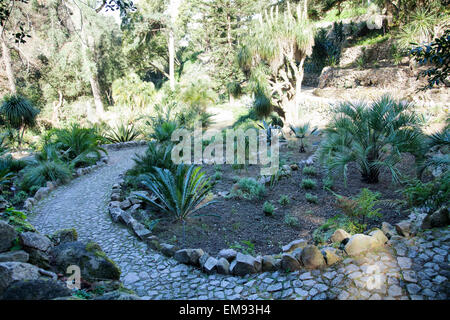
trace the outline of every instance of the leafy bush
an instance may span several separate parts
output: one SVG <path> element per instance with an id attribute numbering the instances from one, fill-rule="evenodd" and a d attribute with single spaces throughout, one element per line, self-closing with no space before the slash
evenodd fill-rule
<path id="1" fill-rule="evenodd" d="M 263 210 L 264 214 L 268 215 L 272 215 L 274 214 L 275 208 L 271 202 L 267 201 L 265 203 L 264 201 Z"/>
<path id="2" fill-rule="evenodd" d="M 11 203 L 15 206 L 16 206 L 23 203 L 28 197 L 28 193 L 22 190 L 15 194 L 14 196 L 11 200 Z"/>
<path id="3" fill-rule="evenodd" d="M 123 123 L 118 126 L 114 128 L 111 129 L 105 136 L 105 137 L 109 142 L 114 143 L 119 143 L 133 141 L 140 135 L 139 131 L 133 126 L 135 125 L 128 125 Z"/>
<path id="4" fill-rule="evenodd" d="M 305 195 L 305 199 L 310 203 L 312 203 L 317 204 L 318 202 L 318 197 L 310 193 L 306 193 Z"/>
<path id="5" fill-rule="evenodd" d="M 450 197 L 450 173 L 448 172 L 442 176 L 435 180 L 427 183 L 424 183 L 419 180 L 415 179 L 416 180 L 407 181 L 404 189 L 400 190 L 403 195 L 404 195 L 409 206 L 414 207 L 426 206 L 432 211 L 437 209 L 443 204 L 447 202 Z"/>
<path id="6" fill-rule="evenodd" d="M 237 197 L 246 199 L 251 200 L 255 198 L 262 198 L 265 194 L 265 186 L 259 183 L 253 178 L 243 178 L 238 181 L 236 186 L 234 186 L 230 194 L 233 197 Z"/>
<path id="7" fill-rule="evenodd" d="M 35 230 L 33 226 L 28 222 L 27 221 L 27 215 L 21 211 L 19 211 L 13 208 L 9 208 L 5 211 L 0 213 L 0 218 L 4 219 L 5 220 L 10 224 L 14 226 L 17 232 L 24 232 L 29 231 L 34 232 Z"/>
<path id="8" fill-rule="evenodd" d="M 364 188 L 356 197 L 351 198 L 339 195 L 337 195 L 337 201 L 336 206 L 342 210 L 346 216 L 347 216 L 353 221 L 357 221 L 360 225 L 364 225 L 366 221 L 366 218 L 373 218 L 382 216 L 379 208 L 375 209 L 373 208 L 380 202 L 378 199 L 381 195 L 377 192 L 371 192 L 368 188 Z"/>
<path id="9" fill-rule="evenodd" d="M 156 198 L 150 198 L 143 195 L 139 197 L 147 203 L 165 213 L 173 215 L 177 221 L 183 221 L 205 206 L 209 205 L 213 201 L 204 201 L 212 187 L 209 178 L 206 178 L 205 173 L 201 171 L 201 167 L 179 165 L 174 173 L 166 169 L 156 168 L 154 174 L 150 173 L 140 176 L 141 180 L 141 184 L 148 188 Z"/>
<path id="10" fill-rule="evenodd" d="M 315 168 L 311 166 L 305 166 L 303 169 L 303 174 L 306 175 L 315 176 L 317 173 Z"/>
<path id="11" fill-rule="evenodd" d="M 306 179 L 302 179 L 301 186 L 304 189 L 309 190 L 307 189 L 312 189 L 316 188 L 317 184 L 316 180 L 307 178 Z"/>
<path id="12" fill-rule="evenodd" d="M 21 188 L 26 191 L 30 191 L 33 186 L 43 187 L 47 181 L 55 181 L 59 180 L 63 183 L 67 182 L 71 179 L 72 175 L 71 171 L 66 164 L 61 162 L 49 161 L 43 161 L 34 166 L 30 166 L 25 169 L 23 178 L 21 182 Z"/>
<path id="13" fill-rule="evenodd" d="M 298 228 L 300 225 L 300 224 L 297 218 L 293 216 L 289 215 L 291 214 L 286 214 L 284 218 L 284 223 L 294 228 Z"/>
<path id="14" fill-rule="evenodd" d="M 172 171 L 176 168 L 174 164 L 171 159 L 171 153 L 173 146 L 172 144 L 161 144 L 154 141 L 149 142 L 146 152 L 142 155 L 136 153 L 133 159 L 135 163 L 134 167 L 128 171 L 128 174 L 136 176 L 140 174 L 147 173 L 153 173 L 155 168 L 159 168 L 166 169 Z"/>
<path id="15" fill-rule="evenodd" d="M 285 206 L 289 204 L 290 202 L 290 200 L 288 196 L 286 195 L 282 195 L 279 200 L 278 202 L 283 206 Z"/>
<path id="16" fill-rule="evenodd" d="M 320 149 L 320 158 L 325 164 L 329 173 L 340 173 L 346 182 L 346 176 L 349 163 L 356 162 L 359 168 L 363 181 L 370 183 L 376 183 L 379 179 L 380 170 L 384 167 L 390 170 L 393 181 L 399 181 L 399 172 L 396 165 L 401 159 L 401 152 L 410 152 L 418 158 L 422 157 L 423 141 L 423 135 L 419 126 L 421 122 L 419 117 L 412 110 L 412 105 L 394 100 L 386 95 L 368 106 L 361 104 L 354 104 L 350 102 L 345 102 L 335 109 L 335 114 L 325 131 L 326 135 Z"/>

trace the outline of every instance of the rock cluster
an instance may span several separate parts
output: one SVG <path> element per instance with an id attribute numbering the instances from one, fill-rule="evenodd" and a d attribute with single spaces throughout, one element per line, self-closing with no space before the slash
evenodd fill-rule
<path id="1" fill-rule="evenodd" d="M 0 221 L 0 299 L 11 300 L 72 299 L 73 291 L 66 285 L 64 276 L 67 272 L 69 266 L 76 266 L 80 268 L 81 283 L 88 281 L 94 286 L 99 283 L 106 287 L 116 283 L 121 289 L 120 276 L 121 272 L 114 262 L 107 257 L 98 244 L 92 242 L 84 243 L 77 241 L 77 233 L 73 228 L 59 231 L 50 236 L 45 236 L 37 232 L 20 232 L 4 221 Z M 122 297 L 121 292 L 117 297 Z"/>

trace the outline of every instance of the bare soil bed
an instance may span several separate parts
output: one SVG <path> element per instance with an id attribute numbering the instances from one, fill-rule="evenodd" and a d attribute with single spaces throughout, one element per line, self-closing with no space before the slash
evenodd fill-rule
<path id="1" fill-rule="evenodd" d="M 201 248 L 213 255 L 222 249 L 232 247 L 239 249 L 249 249 L 255 254 L 276 254 L 280 252 L 281 246 L 299 238 L 303 238 L 312 241 L 312 232 L 328 219 L 342 213 L 339 209 L 335 207 L 336 197 L 331 193 L 323 189 L 323 183 L 324 173 L 316 161 L 314 165 L 318 174 L 313 177 L 305 176 L 300 169 L 292 172 L 291 176 L 284 177 L 271 188 L 266 185 L 266 195 L 261 199 L 248 200 L 232 198 L 228 199 L 218 194 L 230 191 L 238 178 L 247 177 L 253 177 L 257 179 L 259 175 L 259 166 L 251 165 L 247 169 L 235 170 L 229 165 L 221 165 L 222 178 L 218 180 L 213 189 L 215 203 L 211 204 L 201 210 L 199 214 L 215 214 L 212 216 L 190 217 L 186 223 L 174 223 L 172 219 L 154 213 L 151 218 L 162 218 L 153 231 L 162 241 L 175 244 L 180 248 Z M 349 196 L 357 195 L 362 188 L 368 188 L 372 191 L 377 191 L 381 193 L 381 199 L 397 199 L 402 196 L 395 191 L 401 187 L 392 183 L 390 174 L 383 172 L 378 184 L 368 184 L 361 181 L 356 166 L 350 168 L 346 187 L 342 178 L 336 178 L 332 190 L 340 195 Z M 297 147 L 289 147 L 285 145 L 280 148 L 281 161 L 285 164 L 298 164 L 300 160 L 306 160 L 317 147 L 318 140 L 304 153 L 299 153 Z M 379 227 L 382 221 L 394 223 L 404 219 L 406 214 L 387 207 L 380 207 L 383 215 L 381 219 L 373 219 L 368 222 L 368 228 L 375 226 Z M 404 160 L 400 165 L 400 169 L 403 173 L 412 174 L 414 170 L 412 159 L 406 156 Z M 301 182 L 303 178 L 314 178 L 317 182 L 317 187 L 312 190 L 305 190 L 301 188 Z M 263 203 L 270 200 L 275 207 L 274 216 L 266 216 L 263 212 Z M 317 196 L 318 204 L 310 203 L 304 198 L 307 192 Z M 213 166 L 207 165 L 203 169 L 212 177 L 217 169 Z M 290 200 L 289 204 L 284 206 L 279 203 L 281 195 L 287 195 Z M 286 223 L 286 214 L 299 222 L 295 225 Z"/>

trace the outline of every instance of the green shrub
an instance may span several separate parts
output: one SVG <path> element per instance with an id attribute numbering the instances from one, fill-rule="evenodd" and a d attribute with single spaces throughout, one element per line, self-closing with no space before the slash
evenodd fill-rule
<path id="1" fill-rule="evenodd" d="M 375 193 L 364 187 L 356 197 L 350 198 L 343 196 L 337 195 L 337 207 L 341 209 L 344 213 L 347 216 L 354 221 L 358 221 L 362 225 L 364 225 L 366 221 L 366 218 L 373 218 L 382 216 L 379 208 L 375 209 L 373 208 L 381 201 L 377 199 L 380 197 L 380 193 L 376 192 Z"/>
<path id="2" fill-rule="evenodd" d="M 291 214 L 286 214 L 284 218 L 284 223 L 294 228 L 296 228 L 300 227 L 300 224 L 297 218 L 293 216 L 289 215 Z"/>
<path id="3" fill-rule="evenodd" d="M 46 162 L 41 162 L 36 165 L 27 167 L 24 171 L 24 175 L 21 184 L 21 188 L 26 191 L 30 191 L 33 186 L 37 186 L 41 187 L 45 186 L 47 181 L 55 181 L 59 180 L 64 183 L 68 182 L 72 176 L 71 170 L 64 163 L 51 161 L 44 161 Z"/>
<path id="4" fill-rule="evenodd" d="M 9 208 L 5 210 L 6 211 L 0 213 L 0 218 L 7 221 L 9 224 L 15 227 L 16 231 L 20 233 L 23 232 L 29 231 L 34 232 L 35 230 L 33 226 L 28 222 L 27 221 L 27 216 L 24 212 L 17 210 L 13 208 Z"/>
<path id="5" fill-rule="evenodd" d="M 271 202 L 267 201 L 266 201 L 263 206 L 263 210 L 264 214 L 268 215 L 272 215 L 274 214 L 275 208 Z"/>
<path id="6" fill-rule="evenodd" d="M 171 158 L 171 153 L 173 146 L 172 144 L 163 144 L 153 141 L 149 143 L 146 152 L 142 155 L 136 153 L 133 159 L 135 163 L 134 167 L 128 171 L 128 174 L 136 176 L 140 174 L 149 173 L 154 172 L 154 169 L 157 168 L 167 169 L 171 171 L 175 171 L 176 167 Z"/>
<path id="7" fill-rule="evenodd" d="M 212 187 L 210 180 L 205 177 L 205 172 L 201 171 L 201 167 L 179 165 L 174 173 L 166 169 L 155 168 L 153 173 L 144 174 L 140 176 L 142 185 L 149 189 L 156 198 L 150 198 L 143 195 L 139 197 L 147 203 L 163 212 L 174 216 L 177 221 L 184 221 L 189 217 L 205 206 L 213 202 L 205 200 Z"/>
<path id="8" fill-rule="evenodd" d="M 129 125 L 123 123 L 118 126 L 114 128 L 111 129 L 105 136 L 105 137 L 109 142 L 114 143 L 121 143 L 125 142 L 134 141 L 140 134 L 138 130 L 137 131 L 133 124 Z"/>
<path id="9" fill-rule="evenodd" d="M 426 206 L 432 211 L 437 209 L 443 204 L 447 202 L 450 197 L 450 173 L 447 173 L 431 182 L 424 183 L 419 180 L 413 180 L 406 182 L 406 187 L 400 191 L 404 196 L 409 206 L 414 207 Z"/>
<path id="10" fill-rule="evenodd" d="M 302 188 L 307 190 L 311 189 L 315 189 L 317 185 L 317 184 L 316 180 L 307 178 L 303 179 L 302 178 L 301 186 Z"/>
<path id="11" fill-rule="evenodd" d="M 320 149 L 320 158 L 327 168 L 329 174 L 338 173 L 346 180 L 348 165 L 354 162 L 358 165 L 363 181 L 370 183 L 378 182 L 380 170 L 384 167 L 390 170 L 394 181 L 399 181 L 399 172 L 396 165 L 401 159 L 401 153 L 408 152 L 418 157 L 422 157 L 423 141 L 423 135 L 420 128 L 421 118 L 414 113 L 411 105 L 400 101 L 396 101 L 386 95 L 368 106 L 363 104 L 354 104 L 350 102 L 344 102 L 334 110 L 335 114 L 325 130 L 326 135 Z"/>
<path id="12" fill-rule="evenodd" d="M 15 206 L 16 206 L 23 203 L 28 197 L 28 193 L 22 190 L 15 194 L 14 196 L 11 200 L 11 203 Z"/>
<path id="13" fill-rule="evenodd" d="M 305 166 L 302 171 L 304 175 L 306 175 L 315 176 L 317 173 L 315 168 L 311 166 Z"/>
<path id="14" fill-rule="evenodd" d="M 282 195 L 279 200 L 278 202 L 283 206 L 285 206 L 289 204 L 290 202 L 290 200 L 288 196 L 286 195 Z"/>
<path id="15" fill-rule="evenodd" d="M 232 191 L 229 193 L 233 197 L 237 197 L 246 199 L 251 200 L 255 198 L 262 198 L 265 194 L 265 186 L 259 183 L 253 178 L 241 178 L 237 183 L 237 187 L 233 187 Z"/>
<path id="16" fill-rule="evenodd" d="M 161 143 L 170 142 L 171 140 L 172 135 L 178 127 L 178 122 L 174 121 L 163 121 L 155 126 L 154 127 L 154 131 L 151 135 L 150 133 L 150 138 L 155 140 Z"/>
<path id="17" fill-rule="evenodd" d="M 314 195 L 313 195 L 310 193 L 306 193 L 305 196 L 306 200 L 310 203 L 312 203 L 317 204 L 318 202 L 318 197 Z"/>

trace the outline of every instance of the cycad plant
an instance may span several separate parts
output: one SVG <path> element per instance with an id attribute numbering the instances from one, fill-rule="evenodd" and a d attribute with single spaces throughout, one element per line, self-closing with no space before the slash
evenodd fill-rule
<path id="1" fill-rule="evenodd" d="M 334 110 L 335 114 L 325 130 L 326 135 L 320 149 L 320 158 L 325 164 L 330 174 L 337 173 L 343 175 L 345 182 L 349 163 L 356 163 L 361 174 L 362 180 L 368 183 L 378 183 L 380 171 L 384 167 L 390 171 L 393 180 L 398 183 L 399 177 L 399 172 L 396 165 L 401 159 L 401 153 L 408 152 L 415 155 L 418 160 L 423 151 L 423 145 L 424 137 L 420 128 L 421 118 L 412 110 L 412 104 L 397 101 L 386 95 L 369 105 L 347 102 L 342 103 Z"/>
<path id="2" fill-rule="evenodd" d="M 166 169 L 156 168 L 154 173 L 146 174 L 141 176 L 141 183 L 151 191 L 155 198 L 146 197 L 144 194 L 138 197 L 161 211 L 174 216 L 175 220 L 180 221 L 185 221 L 188 217 L 193 215 L 206 206 L 213 202 L 205 199 L 212 187 L 210 179 L 205 177 L 205 172 L 201 171 L 201 167 L 179 165 L 174 173 Z"/>
<path id="3" fill-rule="evenodd" d="M 29 100 L 19 95 L 6 95 L 0 108 L 0 113 L 4 119 L 7 125 L 12 128 L 18 130 L 17 139 L 20 147 L 21 143 L 22 144 L 24 132 L 25 132 L 26 128 L 34 126 L 36 122 L 36 118 L 39 112 L 32 104 Z"/>
<path id="4" fill-rule="evenodd" d="M 164 121 L 156 125 L 152 134 L 150 134 L 150 138 L 162 143 L 171 141 L 171 137 L 174 131 L 178 128 L 178 124 L 176 121 L 168 120 L 169 121 Z"/>
<path id="5" fill-rule="evenodd" d="M 254 107 L 260 117 L 268 116 L 271 111 L 275 111 L 286 120 L 285 125 L 294 121 L 297 103 L 299 99 L 303 74 L 303 65 L 307 56 L 311 54 L 314 40 L 312 27 L 307 18 L 306 8 L 302 8 L 301 3 L 293 11 L 288 1 L 285 12 L 279 12 L 278 6 L 270 8 L 270 12 L 265 12 L 249 32 L 247 37 L 238 53 L 237 59 L 240 67 L 249 80 L 249 87 L 254 95 Z"/>
<path id="6" fill-rule="evenodd" d="M 290 125 L 290 128 L 292 132 L 295 136 L 296 138 L 300 139 L 300 147 L 299 152 L 302 153 L 306 152 L 305 148 L 304 139 L 308 136 L 315 133 L 317 131 L 317 127 L 311 128 L 311 126 L 309 122 L 306 123 L 296 127 Z"/>

